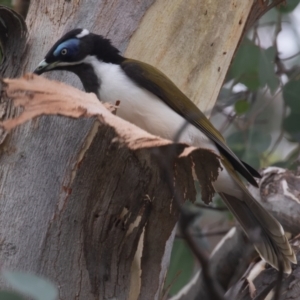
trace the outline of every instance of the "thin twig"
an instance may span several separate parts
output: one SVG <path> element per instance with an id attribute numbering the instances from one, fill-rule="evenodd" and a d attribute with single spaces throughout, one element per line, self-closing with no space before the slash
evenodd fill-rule
<path id="1" fill-rule="evenodd" d="M 278 48 L 277 39 L 279 34 L 282 30 L 282 17 L 281 13 L 278 13 L 277 16 L 276 24 L 275 28 L 274 37 L 273 43 L 276 49 L 276 53 L 278 54 Z"/>
<path id="2" fill-rule="evenodd" d="M 294 58 L 300 55 L 300 51 L 299 51 L 293 55 L 290 56 L 285 58 L 280 58 L 281 61 L 286 61 Z"/>
<path id="3" fill-rule="evenodd" d="M 228 211 L 228 208 L 226 207 L 219 207 L 211 206 L 199 203 L 194 203 L 195 206 L 205 209 L 219 211 Z"/>
<path id="4" fill-rule="evenodd" d="M 219 231 L 214 231 L 202 233 L 197 234 L 193 235 L 198 238 L 205 237 L 216 236 L 223 235 L 227 234 L 229 230 L 221 230 Z"/>
<path id="5" fill-rule="evenodd" d="M 224 235 L 228 233 L 229 229 L 227 230 L 214 231 L 199 233 L 191 233 L 191 236 L 198 238 L 202 238 L 214 236 Z M 182 235 L 178 234 L 176 234 L 176 238 L 181 239 L 185 238 Z"/>

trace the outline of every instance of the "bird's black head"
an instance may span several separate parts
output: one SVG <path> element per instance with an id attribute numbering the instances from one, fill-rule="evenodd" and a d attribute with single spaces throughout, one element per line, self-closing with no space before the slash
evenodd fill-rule
<path id="1" fill-rule="evenodd" d="M 66 34 L 55 43 L 33 73 L 40 74 L 54 70 L 64 70 L 71 71 L 80 76 L 83 70 L 89 67 L 89 63 L 88 58 L 92 57 L 96 57 L 98 60 L 110 63 L 115 63 L 117 64 L 122 62 L 123 58 L 119 53 L 118 49 L 111 45 L 110 41 L 102 37 L 103 36 L 91 33 L 86 29 L 74 29 Z"/>

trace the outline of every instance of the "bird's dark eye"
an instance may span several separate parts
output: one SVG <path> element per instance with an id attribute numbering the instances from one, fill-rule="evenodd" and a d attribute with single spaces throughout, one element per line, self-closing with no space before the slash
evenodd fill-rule
<path id="1" fill-rule="evenodd" d="M 62 56 L 63 55 L 66 55 L 68 52 L 69 51 L 65 48 L 64 47 L 61 51 Z"/>
<path id="2" fill-rule="evenodd" d="M 57 57 L 61 56 L 65 56 L 65 59 L 70 58 L 74 56 L 76 56 L 76 54 L 78 54 L 79 49 L 79 45 L 80 41 L 77 39 L 69 39 L 57 45 L 55 49 L 52 54 L 53 56 Z"/>

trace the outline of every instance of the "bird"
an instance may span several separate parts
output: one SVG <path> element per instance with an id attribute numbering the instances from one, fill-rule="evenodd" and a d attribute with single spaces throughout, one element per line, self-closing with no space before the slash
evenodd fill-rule
<path id="1" fill-rule="evenodd" d="M 291 263 L 297 263 L 295 254 L 289 243 L 282 226 L 249 192 L 240 175 L 254 186 L 259 187 L 255 178 L 260 178 L 259 172 L 238 158 L 227 145 L 225 139 L 200 110 L 168 77 L 155 67 L 140 61 L 124 57 L 117 48 L 113 46 L 109 39 L 85 29 L 78 28 L 70 31 L 64 35 L 54 44 L 33 72 L 39 75 L 46 72 L 63 70 L 75 73 L 81 81 L 86 92 L 95 93 L 99 100 L 113 104 L 119 103 L 116 114 L 120 117 L 130 122 L 152 134 L 170 140 L 185 126 L 178 141 L 187 144 L 212 151 L 220 157 L 221 169 L 216 180 L 212 183 L 215 190 L 220 196 L 240 224 L 245 233 L 251 238 L 254 232 L 259 236 L 252 241 L 256 250 L 263 259 L 276 269 L 281 269 L 288 274 L 292 273 Z"/>

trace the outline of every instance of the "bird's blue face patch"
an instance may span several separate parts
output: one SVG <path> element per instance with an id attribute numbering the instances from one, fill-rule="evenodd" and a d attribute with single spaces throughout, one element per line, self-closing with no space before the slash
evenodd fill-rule
<path id="1" fill-rule="evenodd" d="M 79 45 L 80 41 L 77 39 L 73 38 L 66 41 L 57 46 L 57 47 L 53 53 L 54 56 L 57 57 L 70 57 L 77 54 L 79 50 Z"/>

